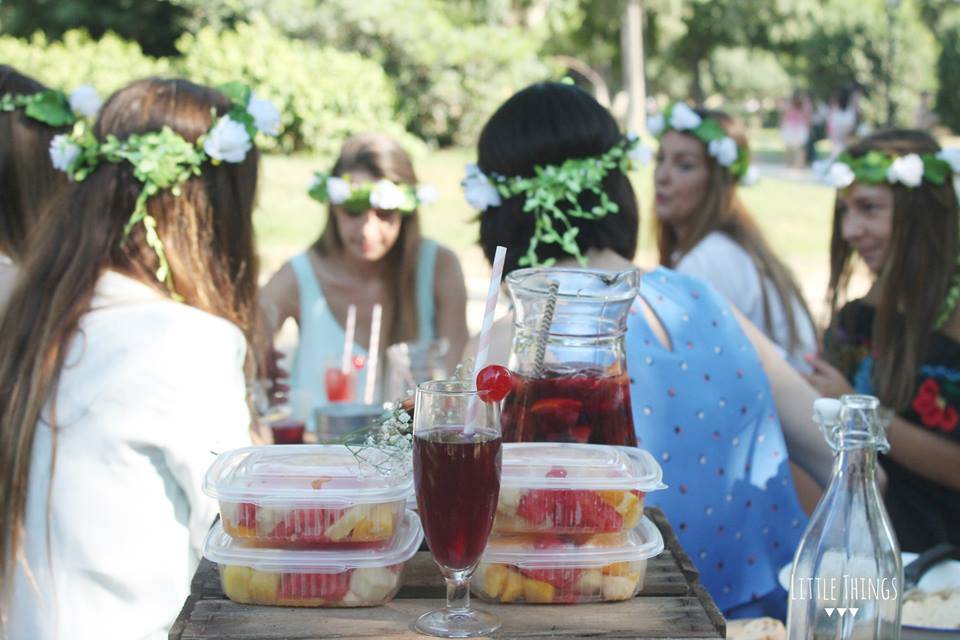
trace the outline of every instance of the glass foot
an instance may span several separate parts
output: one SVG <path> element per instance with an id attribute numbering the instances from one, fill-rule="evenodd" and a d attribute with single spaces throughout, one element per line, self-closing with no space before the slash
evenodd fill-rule
<path id="1" fill-rule="evenodd" d="M 487 635 L 500 628 L 501 622 L 497 617 L 487 612 L 470 608 L 472 609 L 446 609 L 431 611 L 420 616 L 413 625 L 415 630 L 427 635 L 448 638 L 466 638 Z"/>

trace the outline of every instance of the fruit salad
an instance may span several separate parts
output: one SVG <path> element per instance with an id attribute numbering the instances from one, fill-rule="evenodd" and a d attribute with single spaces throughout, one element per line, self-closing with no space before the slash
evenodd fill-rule
<path id="1" fill-rule="evenodd" d="M 204 546 L 204 556 L 218 564 L 224 593 L 233 601 L 249 604 L 308 607 L 352 607 L 381 605 L 392 599 L 400 587 L 405 564 L 417 551 L 423 539 L 419 517 L 408 511 L 400 523 L 395 537 L 388 543 L 375 548 L 344 546 L 334 549 L 271 549 L 247 546 L 231 537 L 219 522 L 209 533 Z"/>
<path id="2" fill-rule="evenodd" d="M 378 543 L 388 540 L 393 535 L 395 524 L 404 508 L 405 500 L 391 503 L 367 505 L 355 505 L 346 509 L 333 509 L 287 506 L 259 506 L 254 503 L 221 503 L 221 515 L 226 532 L 235 538 L 246 539 L 256 544 L 279 545 L 291 547 L 344 543 Z"/>
<path id="3" fill-rule="evenodd" d="M 559 534 L 611 533 L 633 530 L 641 520 L 646 492 L 663 488 L 661 468 L 649 453 L 636 448 L 556 443 L 504 443 L 501 488 L 494 531 L 500 533 L 544 532 Z"/>
<path id="4" fill-rule="evenodd" d="M 663 551 L 663 541 L 657 528 L 645 517 L 635 529 L 629 532 L 560 536 L 552 534 L 515 534 L 495 535 L 489 542 L 471 583 L 472 590 L 484 600 L 501 603 L 562 604 L 624 600 L 634 597 L 643 587 L 648 559 Z"/>
<path id="5" fill-rule="evenodd" d="M 411 476 L 381 475 L 375 466 L 358 461 L 347 447 L 335 445 L 287 445 L 250 447 L 221 454 L 209 470 L 204 481 L 204 492 L 218 500 L 224 529 L 231 536 L 254 545 L 293 548 L 346 544 L 380 544 L 391 539 L 403 515 L 406 501 L 413 493 Z"/>

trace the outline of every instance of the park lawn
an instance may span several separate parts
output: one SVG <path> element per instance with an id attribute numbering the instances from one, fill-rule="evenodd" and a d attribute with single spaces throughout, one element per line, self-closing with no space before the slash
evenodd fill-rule
<path id="1" fill-rule="evenodd" d="M 308 156 L 271 156 L 264 157 L 255 221 L 265 274 L 271 273 L 286 259 L 306 247 L 318 236 L 325 219 L 324 207 L 307 196 L 306 188 L 314 171 L 328 165 Z M 741 196 L 758 221 L 774 248 L 789 262 L 827 256 L 833 200 L 833 190 L 800 178 L 764 177 L 753 187 L 740 189 Z M 435 185 L 439 191 L 439 202 L 420 211 L 424 233 L 450 247 L 462 255 L 471 247 L 476 245 L 478 229 L 475 220 L 476 215 L 463 200 L 459 185 L 465 164 L 473 159 L 472 149 L 447 149 L 430 152 L 416 162 L 420 180 Z M 632 176 L 640 202 L 642 220 L 640 246 L 646 252 L 653 252 L 650 206 L 652 198 L 652 167 L 646 166 Z"/>

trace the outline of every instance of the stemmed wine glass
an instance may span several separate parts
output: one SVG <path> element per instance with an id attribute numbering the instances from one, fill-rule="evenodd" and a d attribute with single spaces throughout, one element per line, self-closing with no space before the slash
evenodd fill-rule
<path id="1" fill-rule="evenodd" d="M 498 402 L 481 402 L 474 384 L 461 380 L 423 382 L 418 386 L 415 400 L 413 465 L 418 507 L 428 545 L 447 583 L 446 608 L 422 614 L 415 623 L 415 629 L 429 635 L 452 638 L 486 635 L 500 627 L 500 621 L 490 613 L 470 608 L 469 580 L 486 545 L 493 523 L 499 496 L 501 469 L 501 438 Z"/>

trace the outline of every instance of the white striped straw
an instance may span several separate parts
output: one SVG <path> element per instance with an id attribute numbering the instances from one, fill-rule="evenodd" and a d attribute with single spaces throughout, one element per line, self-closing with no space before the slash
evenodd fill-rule
<path id="1" fill-rule="evenodd" d="M 497 246 L 494 258 L 482 326 L 479 336 L 472 381 L 475 383 L 477 375 L 486 364 L 491 338 L 491 331 L 498 299 L 503 271 L 506 252 L 506 248 L 502 246 Z M 475 397 L 472 397 L 468 407 L 468 415 L 464 431 L 466 435 L 472 433 L 476 419 L 477 407 Z"/>
<path id="2" fill-rule="evenodd" d="M 374 305 L 371 326 L 370 345 L 368 353 L 368 361 L 365 386 L 364 399 L 365 404 L 373 404 L 373 400 L 377 376 L 382 312 L 382 305 L 378 303 Z"/>
<path id="3" fill-rule="evenodd" d="M 342 374 L 347 375 L 350 373 L 352 364 L 352 351 L 354 340 L 356 320 L 356 305 L 351 304 L 348 308 L 343 352 L 341 366 Z"/>

